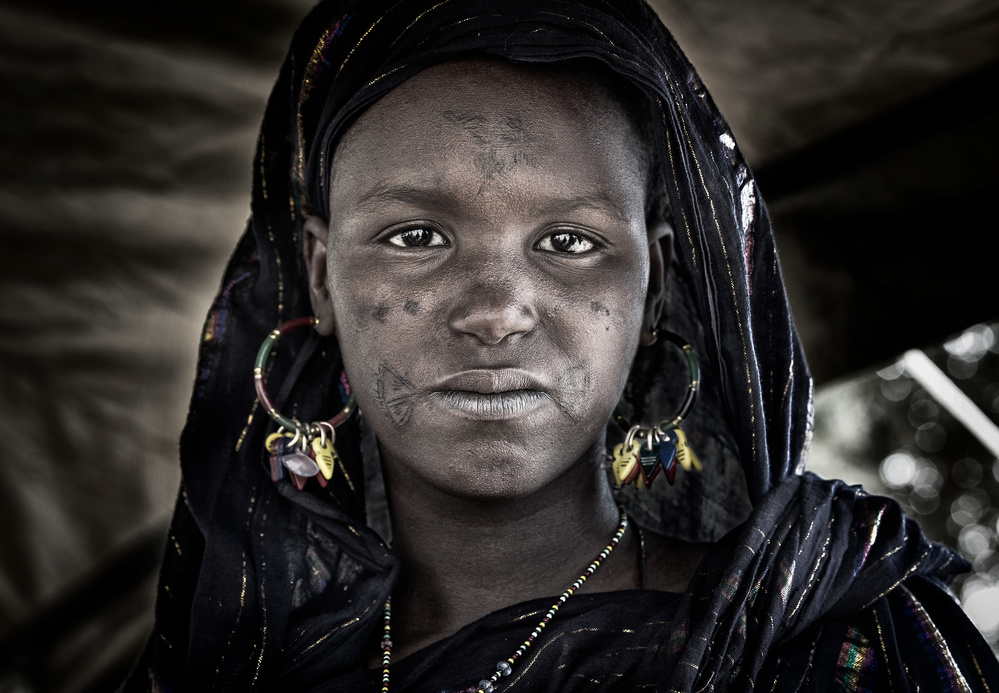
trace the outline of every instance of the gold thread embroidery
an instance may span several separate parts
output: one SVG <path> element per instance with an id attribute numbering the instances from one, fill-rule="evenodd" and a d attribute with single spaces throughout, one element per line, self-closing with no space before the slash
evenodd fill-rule
<path id="1" fill-rule="evenodd" d="M 927 624 L 931 626 L 936 636 L 935 641 L 938 646 L 939 650 L 946 660 L 948 665 L 953 672 L 958 684 L 962 690 L 968 693 L 972 693 L 971 689 L 952 654 L 945 640 L 940 633 L 934 622 L 919 600 L 904 586 L 900 588 L 912 607 Z"/>

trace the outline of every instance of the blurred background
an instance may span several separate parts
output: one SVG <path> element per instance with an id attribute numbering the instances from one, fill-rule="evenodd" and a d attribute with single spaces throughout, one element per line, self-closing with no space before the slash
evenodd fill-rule
<path id="1" fill-rule="evenodd" d="M 0 691 L 110 691 L 128 669 L 151 625 L 154 584 L 179 477 L 177 443 L 190 395 L 200 325 L 248 212 L 252 153 L 264 103 L 293 30 L 312 4 L 309 0 L 0 1 L 0 447 Z M 955 589 L 979 628 L 999 650 L 999 297 L 993 236 L 998 230 L 994 206 L 999 179 L 999 0 L 933 0 L 659 0 L 653 3 L 703 76 L 753 167 L 772 215 L 791 302 L 817 386 L 816 432 L 809 467 L 894 496 L 922 522 L 932 538 L 958 548 L 976 567 Z"/>

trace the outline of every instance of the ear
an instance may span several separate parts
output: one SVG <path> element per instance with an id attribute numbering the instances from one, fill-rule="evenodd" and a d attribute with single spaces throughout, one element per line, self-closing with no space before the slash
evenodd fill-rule
<path id="1" fill-rule="evenodd" d="M 661 221 L 648 228 L 649 252 L 649 282 L 645 305 L 645 310 L 640 340 L 641 346 L 651 346 L 656 340 L 653 331 L 659 323 L 665 307 L 667 274 L 671 265 L 673 250 L 673 228 L 667 221 Z"/>
<path id="2" fill-rule="evenodd" d="M 335 334 L 335 319 L 328 282 L 327 256 L 328 224 L 323 220 L 314 216 L 308 216 L 303 224 L 303 250 L 305 266 L 307 272 L 309 292 L 314 316 L 319 319 L 314 329 L 321 335 L 328 336 Z"/>

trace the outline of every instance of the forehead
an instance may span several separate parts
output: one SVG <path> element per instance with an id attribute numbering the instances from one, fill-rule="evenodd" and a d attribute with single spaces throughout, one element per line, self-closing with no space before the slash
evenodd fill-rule
<path id="1" fill-rule="evenodd" d="M 499 183 L 512 172 L 539 178 L 539 184 L 548 184 L 547 178 L 572 178 L 593 183 L 638 177 L 644 179 L 643 154 L 635 126 L 624 105 L 602 81 L 591 77 L 581 68 L 556 68 L 518 65 L 484 58 L 448 62 L 426 69 L 379 99 L 349 128 L 336 149 L 331 172 L 332 195 L 365 179 L 392 179 L 404 174 L 442 178 L 462 171 Z"/>

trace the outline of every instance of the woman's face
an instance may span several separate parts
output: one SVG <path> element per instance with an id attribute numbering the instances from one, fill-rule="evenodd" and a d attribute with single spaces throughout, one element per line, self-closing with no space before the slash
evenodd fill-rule
<path id="1" fill-rule="evenodd" d="M 650 257 L 644 212 L 646 170 L 633 127 L 621 108 L 594 82 L 487 61 L 467 60 L 429 68 L 380 99 L 359 118 L 340 142 L 332 166 L 329 226 L 314 218 L 307 223 L 306 257 L 320 331 L 335 331 L 360 408 L 377 435 L 391 483 L 422 484 L 460 498 L 505 499 L 532 493 L 570 472 L 592 473 L 606 423 L 623 389 L 647 313 Z"/>

